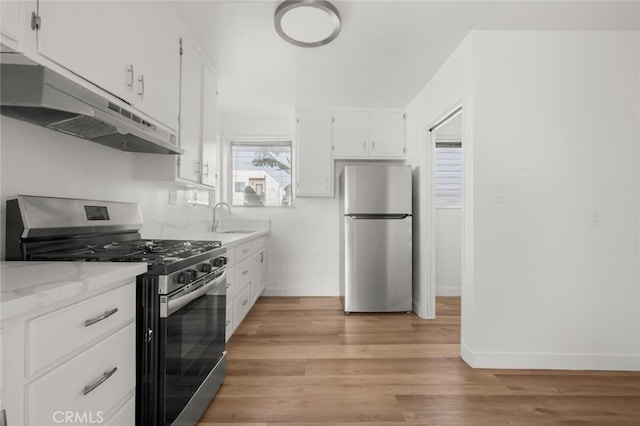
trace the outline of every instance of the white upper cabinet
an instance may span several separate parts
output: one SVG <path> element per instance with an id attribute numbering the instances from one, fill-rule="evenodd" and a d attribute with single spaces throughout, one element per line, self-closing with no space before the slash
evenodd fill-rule
<path id="1" fill-rule="evenodd" d="M 334 158 L 364 158 L 368 157 L 369 145 L 369 114 L 361 112 L 337 112 L 333 114 L 333 123 L 332 130 L 334 151 L 333 152 Z"/>
<path id="2" fill-rule="evenodd" d="M 208 66 L 204 65 L 203 72 L 202 131 L 202 183 L 208 186 L 217 187 L 217 158 L 218 146 L 217 133 L 218 129 L 217 120 L 217 100 L 218 92 L 216 75 Z"/>
<path id="3" fill-rule="evenodd" d="M 217 154 L 218 150 L 217 133 L 217 78 L 214 72 L 208 65 L 191 39 L 185 36 L 181 40 L 181 67 L 179 106 L 179 144 L 185 153 L 178 157 L 166 156 L 162 158 L 152 154 L 137 154 L 135 159 L 134 178 L 140 180 L 172 181 L 187 184 L 197 184 L 211 188 L 217 185 Z"/>
<path id="4" fill-rule="evenodd" d="M 406 155 L 406 135 L 404 114 L 400 112 L 378 111 L 373 112 L 351 111 L 333 112 L 332 132 L 334 149 L 333 156 L 337 159 L 404 159 Z"/>
<path id="5" fill-rule="evenodd" d="M 37 53 L 137 108 L 137 109 L 173 129 L 178 128 L 179 54 L 179 29 L 177 19 L 165 2 L 110 2 L 102 1 L 80 2 L 62 2 L 40 1 L 38 6 L 39 24 L 37 35 Z"/>
<path id="6" fill-rule="evenodd" d="M 297 149 L 296 186 L 296 196 L 333 196 L 333 164 L 331 140 L 331 113 L 323 111 L 305 111 L 297 113 L 297 130 L 296 145 Z"/>
<path id="7" fill-rule="evenodd" d="M 182 38 L 181 69 L 180 108 L 180 122 L 179 139 L 180 147 L 185 150 L 179 161 L 179 177 L 198 183 L 200 182 L 201 171 L 202 141 L 202 119 L 203 77 L 203 62 L 195 46 L 190 42 L 189 38 Z"/>
<path id="8" fill-rule="evenodd" d="M 21 3 L 17 1 L 0 1 L 0 42 L 3 46 L 2 51 L 18 50 L 20 24 L 21 20 L 20 16 L 21 10 Z"/>

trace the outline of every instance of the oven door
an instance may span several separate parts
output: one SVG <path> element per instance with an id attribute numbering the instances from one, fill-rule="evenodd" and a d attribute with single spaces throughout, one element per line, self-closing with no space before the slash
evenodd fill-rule
<path id="1" fill-rule="evenodd" d="M 210 402 L 224 377 L 224 365 L 222 361 L 225 347 L 226 270 L 220 275 L 201 279 L 186 286 L 170 295 L 160 297 L 159 387 L 159 417 L 164 425 L 195 424 Z"/>

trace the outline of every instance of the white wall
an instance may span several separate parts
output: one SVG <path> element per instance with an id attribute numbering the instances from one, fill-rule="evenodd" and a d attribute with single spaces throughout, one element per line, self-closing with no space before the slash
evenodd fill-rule
<path id="1" fill-rule="evenodd" d="M 430 266 L 430 260 L 434 248 L 435 234 L 435 218 L 431 217 L 431 208 L 429 204 L 432 196 L 432 168 L 433 162 L 429 129 L 457 107 L 462 105 L 463 127 L 462 131 L 465 154 L 473 152 L 470 143 L 474 135 L 469 130 L 473 121 L 473 109 L 466 107 L 472 104 L 471 77 L 471 67 L 472 37 L 468 35 L 408 107 L 407 122 L 407 160 L 414 168 L 414 219 L 414 268 L 414 309 L 418 315 L 424 318 L 433 318 L 435 314 L 435 291 L 431 290 L 429 283 L 436 280 L 435 273 Z M 463 297 L 462 316 L 471 315 L 467 311 L 473 306 L 466 304 Z M 462 334 L 469 334 L 463 326 Z M 472 287 L 466 291 L 472 293 Z M 470 278 L 463 282 L 471 282 Z"/>
<path id="2" fill-rule="evenodd" d="M 339 259 L 338 255 L 339 241 L 339 231 L 338 198 L 295 197 L 292 207 L 257 208 L 253 207 L 233 207 L 232 214 L 237 218 L 270 219 L 269 253 L 267 285 L 264 295 L 303 296 L 339 295 Z M 262 112 L 236 112 L 223 114 L 221 122 L 221 129 L 224 152 L 228 149 L 228 140 L 238 137 L 295 137 L 295 114 L 270 114 Z M 222 169 L 226 172 L 226 163 Z M 223 159 L 229 156 L 224 153 Z M 227 181 L 225 174 L 222 179 Z"/>
<path id="3" fill-rule="evenodd" d="M 639 189 L 640 141 L 639 38 L 637 33 L 581 32 L 480 32 L 472 33 L 413 102 L 420 125 L 426 125 L 462 96 L 464 132 L 465 184 L 462 327 L 462 357 L 474 367 L 592 369 L 640 369 Z M 600 213 L 601 226 L 588 226 L 591 209 Z M 504 202 L 494 202 L 496 187 L 504 192 Z M 418 130 L 412 133 L 413 144 L 424 143 Z M 421 168 L 427 168 L 431 160 L 425 154 Z M 430 219 L 422 212 L 420 219 Z"/>
<path id="4" fill-rule="evenodd" d="M 576 32 L 480 32 L 474 34 L 473 65 L 474 101 L 473 155 L 474 237 L 466 243 L 472 244 L 474 268 L 473 319 L 475 339 L 473 343 L 463 342 L 466 358 L 473 366 L 502 367 L 640 369 L 639 275 L 638 270 L 639 195 L 639 131 L 638 33 Z M 589 226 L 590 210 L 597 210 L 601 217 L 600 227 Z M 496 184 L 504 189 L 504 202 L 493 201 Z M 525 171 L 518 160 L 526 157 Z"/>
<path id="5" fill-rule="evenodd" d="M 0 115 L 0 162 L 1 178 L 0 183 L 1 221 L 0 258 L 4 259 L 5 242 L 4 238 L 6 198 L 20 194 L 136 202 L 140 202 L 145 224 L 142 230 L 143 236 L 153 238 L 172 236 L 177 237 L 182 233 L 205 232 L 210 224 L 210 209 L 189 206 L 183 203 L 168 205 L 170 185 L 165 183 L 133 181 L 134 154 L 124 152 L 6 117 Z"/>

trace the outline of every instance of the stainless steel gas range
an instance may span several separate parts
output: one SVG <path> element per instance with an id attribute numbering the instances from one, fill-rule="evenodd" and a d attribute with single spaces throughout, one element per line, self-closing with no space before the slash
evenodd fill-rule
<path id="1" fill-rule="evenodd" d="M 136 422 L 137 426 L 195 425 L 222 383 L 226 367 L 225 337 L 226 303 L 226 250 L 219 241 L 165 240 L 143 240 L 139 232 L 143 223 L 139 204 L 131 203 L 30 196 L 18 196 L 7 201 L 6 246 L 6 260 L 146 262 L 149 271 L 137 277 L 137 343 Z"/>

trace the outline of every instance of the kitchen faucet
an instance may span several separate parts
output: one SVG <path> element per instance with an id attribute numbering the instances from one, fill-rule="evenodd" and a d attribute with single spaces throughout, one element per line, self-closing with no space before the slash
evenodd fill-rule
<path id="1" fill-rule="evenodd" d="M 227 203 L 223 202 L 218 202 L 220 203 L 215 204 L 213 208 L 213 221 L 212 226 L 211 228 L 212 232 L 216 232 L 218 227 L 218 225 L 217 221 L 220 219 L 216 219 L 216 211 L 219 206 L 226 207 L 229 213 L 230 214 L 231 214 L 231 210 L 229 205 Z"/>

